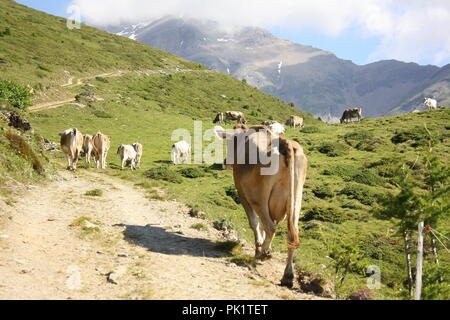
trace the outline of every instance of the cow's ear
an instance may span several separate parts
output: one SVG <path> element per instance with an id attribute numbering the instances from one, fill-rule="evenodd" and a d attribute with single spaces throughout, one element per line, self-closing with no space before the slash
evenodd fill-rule
<path id="1" fill-rule="evenodd" d="M 218 138 L 223 140 L 227 139 L 227 135 L 226 131 L 223 127 L 219 126 L 215 126 L 214 129 L 215 134 Z"/>

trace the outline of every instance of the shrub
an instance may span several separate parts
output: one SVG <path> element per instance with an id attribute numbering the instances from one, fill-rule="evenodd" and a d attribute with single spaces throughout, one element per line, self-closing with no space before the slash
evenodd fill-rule
<path id="1" fill-rule="evenodd" d="M 8 132 L 4 135 L 10 142 L 11 148 L 24 158 L 31 162 L 33 170 L 40 174 L 44 174 L 45 170 L 41 162 L 29 144 L 20 136 L 13 133 Z"/>
<path id="2" fill-rule="evenodd" d="M 9 27 L 7 27 L 2 31 L 0 31 L 0 38 L 2 37 L 11 35 L 11 31 Z"/>
<path id="3" fill-rule="evenodd" d="M 178 184 L 182 182 L 182 178 L 180 174 L 179 173 L 172 170 L 168 167 L 157 167 L 159 168 L 154 168 L 150 169 L 145 172 L 145 176 L 148 178 L 156 180 L 161 180 L 173 183 L 178 183 Z"/>
<path id="4" fill-rule="evenodd" d="M 320 147 L 319 145 L 318 151 L 323 154 L 325 154 L 330 157 L 335 157 L 342 156 L 346 154 L 348 150 L 346 146 L 340 143 L 336 142 L 332 143 L 333 142 L 329 142 L 327 143 L 323 143 Z"/>
<path id="5" fill-rule="evenodd" d="M 331 168 L 327 169 L 322 172 L 323 175 L 328 175 L 328 176 L 332 175 L 342 177 L 340 178 L 349 177 L 354 174 L 357 169 L 355 167 L 346 165 L 338 165 Z"/>
<path id="6" fill-rule="evenodd" d="M 225 191 L 226 195 L 232 198 L 236 204 L 241 204 L 241 202 L 238 193 L 237 189 L 233 185 L 226 188 L 225 187 Z"/>
<path id="7" fill-rule="evenodd" d="M 350 184 L 343 188 L 340 193 L 347 196 L 351 199 L 355 199 L 366 205 L 370 205 L 374 204 L 377 199 L 378 195 L 374 193 L 371 189 L 361 184 L 355 183 L 350 183 Z"/>
<path id="8" fill-rule="evenodd" d="M 87 191 L 85 194 L 86 196 L 97 197 L 101 197 L 103 195 L 103 191 L 99 189 L 92 189 L 94 190 Z"/>
<path id="9" fill-rule="evenodd" d="M 382 178 L 374 172 L 370 170 L 363 170 L 365 171 L 360 171 L 356 173 L 351 176 L 351 180 L 355 182 L 371 186 L 382 186 L 385 184 L 383 178 Z"/>
<path id="10" fill-rule="evenodd" d="M 204 177 L 206 175 L 204 171 L 196 167 L 191 167 L 193 168 L 184 168 L 180 170 L 181 175 L 187 178 L 191 178 L 191 179 Z"/>
<path id="11" fill-rule="evenodd" d="M 108 114 L 108 113 L 102 110 L 95 110 L 93 113 L 93 115 L 99 118 L 105 118 L 107 119 L 112 118 L 112 115 Z"/>
<path id="12" fill-rule="evenodd" d="M 109 82 L 108 79 L 107 79 L 103 77 L 96 77 L 95 79 L 100 82 L 107 83 Z"/>
<path id="13" fill-rule="evenodd" d="M 417 127 L 410 130 L 405 130 L 398 132 L 391 138 L 391 142 L 395 144 L 405 143 L 405 142 L 411 141 L 411 146 L 415 148 L 421 146 L 428 146 L 429 137 L 427 132 L 425 128 L 421 127 Z M 441 136 L 436 133 L 436 139 L 440 140 Z"/>
<path id="14" fill-rule="evenodd" d="M 365 140 L 373 138 L 373 136 L 374 136 L 372 132 L 361 130 L 357 131 L 356 131 L 346 134 L 344 137 L 344 139 L 349 145 L 354 146 L 359 142 Z"/>
<path id="15" fill-rule="evenodd" d="M 225 231 L 232 230 L 234 227 L 232 223 L 229 219 L 225 218 L 221 218 L 220 220 L 216 221 L 213 222 L 213 227 L 217 230 L 221 231 Z"/>
<path id="16" fill-rule="evenodd" d="M 301 219 L 301 221 L 307 222 L 308 221 L 315 220 L 327 222 L 337 223 L 339 224 L 345 221 L 346 219 L 345 215 L 341 209 L 337 207 L 329 205 L 325 206 L 320 206 L 316 205 L 307 211 Z"/>
<path id="17" fill-rule="evenodd" d="M 32 95 L 27 87 L 13 82 L 8 80 L 0 80 L 0 99 L 5 99 L 11 106 L 22 109 L 26 109 L 27 107 L 31 106 L 31 99 Z"/>
<path id="18" fill-rule="evenodd" d="M 334 197 L 335 194 L 333 190 L 330 186 L 326 185 L 320 185 L 316 187 L 315 187 L 312 191 L 316 197 L 320 198 L 321 199 Z"/>

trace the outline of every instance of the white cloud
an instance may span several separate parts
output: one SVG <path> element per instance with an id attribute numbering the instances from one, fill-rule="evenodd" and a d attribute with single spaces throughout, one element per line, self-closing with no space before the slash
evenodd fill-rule
<path id="1" fill-rule="evenodd" d="M 331 37 L 344 36 L 346 31 L 354 31 L 363 38 L 376 37 L 380 39 L 380 45 L 368 60 L 383 59 L 395 59 L 419 62 L 427 61 L 438 64 L 450 63 L 450 38 L 448 34 L 450 27 L 450 0 L 316 0 L 312 1 L 304 0 L 165 0 L 73 0 L 73 4 L 78 5 L 84 18 L 90 24 L 107 26 L 122 23 L 146 21 L 170 15 L 216 20 L 227 26 L 242 25 L 251 25 L 269 28 L 274 26 L 294 30 L 315 30 Z"/>

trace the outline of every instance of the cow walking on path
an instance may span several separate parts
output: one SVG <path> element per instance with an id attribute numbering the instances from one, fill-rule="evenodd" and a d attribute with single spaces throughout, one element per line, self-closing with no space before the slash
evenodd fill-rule
<path id="1" fill-rule="evenodd" d="M 263 126 L 257 126 L 249 128 L 236 127 L 232 130 L 226 130 L 218 125 L 215 130 L 217 137 L 228 140 L 228 150 L 234 149 L 227 154 L 227 165 L 232 165 L 234 180 L 241 202 L 245 210 L 255 237 L 255 257 L 259 259 L 266 259 L 271 257 L 271 244 L 275 234 L 277 224 L 286 218 L 288 226 L 288 258 L 281 284 L 292 288 L 294 278 L 293 265 L 295 249 L 299 246 L 298 224 L 302 201 L 303 186 L 306 178 L 307 160 L 302 148 L 297 142 L 275 136 Z M 270 175 L 265 175 L 264 169 L 270 168 L 274 161 L 278 163 L 278 169 Z M 270 157 L 271 164 L 262 164 L 261 157 Z M 259 157 L 252 156 L 249 150 L 257 150 Z"/>
<path id="2" fill-rule="evenodd" d="M 108 136 L 99 132 L 94 136 L 93 140 L 94 146 L 94 151 L 96 168 L 106 169 L 106 164 L 107 154 L 110 148 L 110 140 Z"/>
<path id="3" fill-rule="evenodd" d="M 73 129 L 69 129 L 59 134 L 61 138 L 60 139 L 61 148 L 63 152 L 67 155 L 68 163 L 68 170 L 77 170 L 77 164 L 81 152 L 83 147 L 83 135 L 78 129 L 74 128 Z"/>

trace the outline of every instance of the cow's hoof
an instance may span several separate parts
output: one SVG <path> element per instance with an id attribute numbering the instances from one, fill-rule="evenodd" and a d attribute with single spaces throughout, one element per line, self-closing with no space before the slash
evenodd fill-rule
<path id="1" fill-rule="evenodd" d="M 281 286 L 291 288 L 293 287 L 293 283 L 294 277 L 293 275 L 289 276 L 285 276 L 287 275 L 283 276 L 282 280 L 281 281 Z"/>

